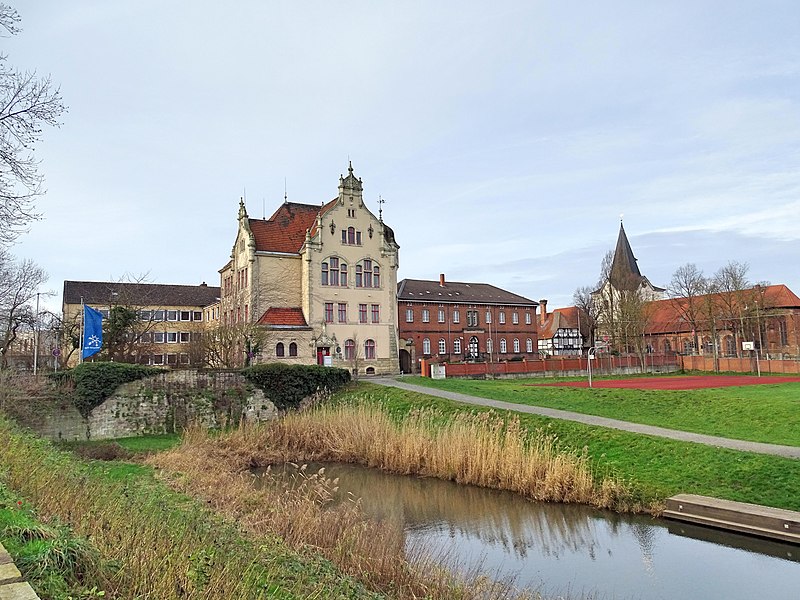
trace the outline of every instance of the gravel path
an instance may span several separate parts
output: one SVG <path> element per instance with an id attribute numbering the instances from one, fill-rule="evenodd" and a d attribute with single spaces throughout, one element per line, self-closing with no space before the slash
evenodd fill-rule
<path id="1" fill-rule="evenodd" d="M 691 442 L 743 451 L 773 455 L 800 460 L 800 447 L 787 446 L 739 440 L 700 434 L 629 422 L 597 416 L 555 409 L 517 404 L 409 384 L 397 379 L 379 377 L 368 381 L 375 384 L 402 389 L 447 399 L 458 402 L 544 416 L 557 419 L 572 421 L 594 426 L 598 426 L 683 441 Z"/>

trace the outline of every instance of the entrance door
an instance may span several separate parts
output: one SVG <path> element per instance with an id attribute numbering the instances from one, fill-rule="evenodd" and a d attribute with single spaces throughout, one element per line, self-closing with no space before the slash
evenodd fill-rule
<path id="1" fill-rule="evenodd" d="M 330 347 L 318 347 L 317 350 L 317 365 L 324 365 L 324 357 L 330 355 Z"/>
<path id="2" fill-rule="evenodd" d="M 479 354 L 479 342 L 477 336 L 472 336 L 469 341 L 469 353 L 470 357 L 474 358 L 478 358 Z"/>
<path id="3" fill-rule="evenodd" d="M 405 349 L 401 349 L 399 353 L 400 369 L 402 373 L 407 374 L 411 373 L 412 364 L 411 360 L 411 356 L 409 352 Z"/>

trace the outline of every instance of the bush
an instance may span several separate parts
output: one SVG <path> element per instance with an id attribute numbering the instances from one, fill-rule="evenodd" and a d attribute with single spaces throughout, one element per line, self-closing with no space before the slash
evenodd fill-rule
<path id="1" fill-rule="evenodd" d="M 101 404 L 122 384 L 134 381 L 161 373 L 162 369 L 138 365 L 110 362 L 92 362 L 81 364 L 67 371 L 62 372 L 61 377 L 72 381 L 75 386 L 73 401 L 76 407 L 85 418 L 93 409 Z"/>
<path id="2" fill-rule="evenodd" d="M 349 371 L 344 369 L 325 367 L 314 365 L 289 365 L 273 363 L 272 364 L 258 365 L 243 369 L 242 373 L 249 382 L 261 389 L 280 411 L 292 408 L 297 408 L 302 400 L 322 390 L 332 393 L 348 383 L 351 378 Z"/>

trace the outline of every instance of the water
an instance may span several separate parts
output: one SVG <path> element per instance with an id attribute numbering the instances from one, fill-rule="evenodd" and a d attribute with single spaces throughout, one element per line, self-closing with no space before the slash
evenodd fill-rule
<path id="1" fill-rule="evenodd" d="M 361 500 L 365 512 L 376 519 L 395 519 L 404 525 L 408 542 L 422 541 L 435 551 L 447 551 L 466 567 L 481 560 L 485 570 L 503 576 L 515 576 L 518 587 L 530 587 L 548 595 L 565 594 L 577 598 L 664 600 L 693 599 L 800 600 L 800 547 L 644 516 L 629 516 L 577 506 L 529 502 L 515 495 L 432 479 L 387 474 L 377 470 L 342 464 L 314 465 L 309 470 L 326 467 L 326 477 L 339 477 L 338 499 L 347 498 L 348 492 Z"/>

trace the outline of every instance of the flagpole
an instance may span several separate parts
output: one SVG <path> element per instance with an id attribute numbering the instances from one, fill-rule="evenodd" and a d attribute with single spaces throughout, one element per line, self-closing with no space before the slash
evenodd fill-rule
<path id="1" fill-rule="evenodd" d="M 81 324 L 80 331 L 79 364 L 83 363 L 83 344 L 85 320 L 85 314 L 84 299 L 81 295 Z"/>

